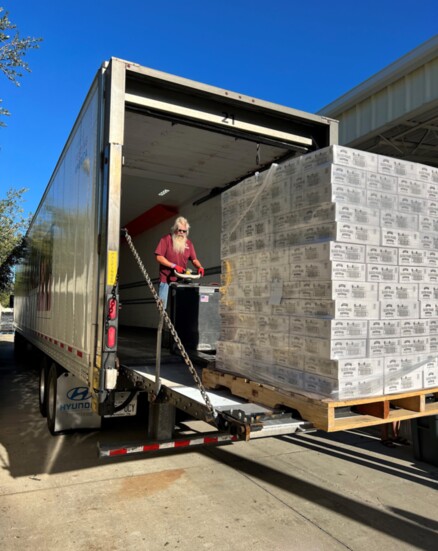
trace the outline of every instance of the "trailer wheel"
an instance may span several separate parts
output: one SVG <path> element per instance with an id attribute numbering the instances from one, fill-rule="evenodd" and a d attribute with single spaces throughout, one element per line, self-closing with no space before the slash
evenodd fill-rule
<path id="1" fill-rule="evenodd" d="M 40 364 L 39 385 L 39 406 L 40 412 L 43 417 L 47 417 L 47 390 L 48 372 L 49 370 L 48 365 L 48 361 L 45 355 L 41 360 Z"/>
<path id="2" fill-rule="evenodd" d="M 16 331 L 15 330 L 14 337 L 14 355 L 21 365 L 23 367 L 29 367 L 29 363 L 28 361 L 31 356 L 31 354 L 33 347 L 29 341 Z"/>
<path id="3" fill-rule="evenodd" d="M 15 330 L 14 337 L 14 354 L 17 359 L 23 357 L 24 340 L 22 336 L 16 331 Z"/>
<path id="4" fill-rule="evenodd" d="M 45 391 L 46 395 L 46 405 L 47 423 L 49 431 L 53 435 L 57 435 L 62 431 L 55 431 L 55 427 L 57 404 L 57 383 L 58 377 L 60 373 L 60 369 L 55 363 L 51 363 L 46 380 Z"/>

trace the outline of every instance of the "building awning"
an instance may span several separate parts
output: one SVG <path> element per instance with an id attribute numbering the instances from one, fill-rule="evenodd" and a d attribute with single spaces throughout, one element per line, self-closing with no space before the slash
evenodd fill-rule
<path id="1" fill-rule="evenodd" d="M 430 165 L 438 167 L 438 34 L 322 109 L 317 113 L 339 120 L 339 143 L 359 149 Z"/>

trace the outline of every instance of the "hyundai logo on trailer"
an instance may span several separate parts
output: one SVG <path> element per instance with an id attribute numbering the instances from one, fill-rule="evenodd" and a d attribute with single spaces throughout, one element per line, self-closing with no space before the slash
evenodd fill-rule
<path id="1" fill-rule="evenodd" d="M 91 395 L 88 388 L 86 387 L 77 387 L 70 389 L 67 394 L 67 396 L 70 400 L 77 401 L 81 401 L 89 399 Z"/>

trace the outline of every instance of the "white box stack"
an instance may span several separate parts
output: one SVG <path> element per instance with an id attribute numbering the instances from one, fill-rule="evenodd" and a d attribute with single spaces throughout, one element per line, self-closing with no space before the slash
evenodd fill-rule
<path id="1" fill-rule="evenodd" d="M 438 386 L 438 169 L 338 146 L 332 146 L 272 167 L 264 173 L 247 179 L 222 195 L 222 267 L 221 332 L 216 363 L 217 369 L 231 372 L 287 390 L 301 390 L 336 399 L 345 399 L 403 392 Z"/>

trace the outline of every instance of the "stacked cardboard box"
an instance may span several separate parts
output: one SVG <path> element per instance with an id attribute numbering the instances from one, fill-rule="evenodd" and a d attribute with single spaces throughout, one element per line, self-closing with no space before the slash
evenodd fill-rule
<path id="1" fill-rule="evenodd" d="M 222 195 L 222 260 L 221 340 L 218 344 L 216 365 L 218 369 L 232 372 L 288 390 L 302 390 L 339 399 L 388 394 L 438 386 L 438 169 L 338 146 L 332 146 L 272 167 L 265 173 L 251 177 Z"/>

